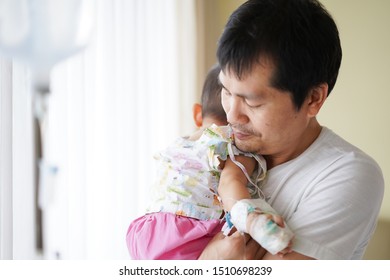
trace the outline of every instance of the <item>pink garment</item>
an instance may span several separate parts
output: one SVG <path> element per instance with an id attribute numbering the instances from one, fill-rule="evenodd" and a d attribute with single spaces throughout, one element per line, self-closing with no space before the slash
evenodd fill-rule
<path id="1" fill-rule="evenodd" d="M 175 259 L 180 260 L 196 260 L 208 243 L 217 233 L 221 231 L 223 224 L 222 220 L 199 220 L 169 213 L 158 212 L 145 215 L 133 221 L 130 225 L 126 236 L 127 246 L 131 257 L 135 260 L 171 260 Z"/>

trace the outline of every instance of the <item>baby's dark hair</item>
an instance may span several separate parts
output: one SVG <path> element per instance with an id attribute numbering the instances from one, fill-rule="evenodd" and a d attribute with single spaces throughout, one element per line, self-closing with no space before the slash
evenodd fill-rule
<path id="1" fill-rule="evenodd" d="M 206 77 L 203 87 L 201 99 L 202 111 L 202 118 L 209 117 L 207 116 L 216 118 L 222 122 L 227 122 L 226 114 L 222 106 L 221 101 L 221 93 L 222 87 L 219 81 L 219 74 L 221 70 L 220 66 L 216 63 L 209 71 Z"/>

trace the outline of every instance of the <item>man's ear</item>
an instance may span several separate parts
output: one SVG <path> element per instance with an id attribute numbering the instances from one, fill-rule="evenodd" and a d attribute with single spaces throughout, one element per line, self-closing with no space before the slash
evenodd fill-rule
<path id="1" fill-rule="evenodd" d="M 328 95 L 328 84 L 324 83 L 312 88 L 308 97 L 308 114 L 310 117 L 314 117 L 317 115 L 325 101 Z"/>
<path id="2" fill-rule="evenodd" d="M 203 122 L 202 113 L 202 105 L 198 104 L 200 103 L 195 103 L 193 106 L 193 118 L 195 123 L 197 127 L 201 127 Z"/>

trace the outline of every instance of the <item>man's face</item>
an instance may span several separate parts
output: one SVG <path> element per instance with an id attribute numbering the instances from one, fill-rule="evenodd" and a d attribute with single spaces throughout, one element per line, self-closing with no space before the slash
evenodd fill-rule
<path id="1" fill-rule="evenodd" d="M 282 158 L 286 161 L 296 156 L 304 150 L 302 143 L 305 139 L 310 121 L 310 117 L 308 115 L 306 101 L 299 111 L 294 106 L 291 95 L 287 92 L 272 87 L 270 83 L 274 69 L 273 63 L 268 62 L 256 65 L 250 73 L 246 75 L 240 80 L 232 73 L 228 71 L 220 73 L 219 79 L 223 87 L 222 92 L 222 104 L 227 115 L 228 122 L 231 124 L 234 132 L 236 146 L 242 150 L 267 155 L 273 158 L 278 157 Z"/>

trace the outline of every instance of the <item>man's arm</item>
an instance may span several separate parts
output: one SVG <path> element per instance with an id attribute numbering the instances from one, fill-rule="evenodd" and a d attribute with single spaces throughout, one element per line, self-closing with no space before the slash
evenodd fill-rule
<path id="1" fill-rule="evenodd" d="M 237 231 L 229 236 L 225 236 L 222 232 L 218 233 L 208 244 L 204 250 L 198 260 L 237 260 L 262 259 L 262 258 L 266 252 L 260 245 L 247 234 L 243 234 Z"/>
<path id="2" fill-rule="evenodd" d="M 254 240 L 249 235 L 236 232 L 229 236 L 224 236 L 221 232 L 212 239 L 206 247 L 199 258 L 201 260 L 210 260 L 214 259 L 227 260 L 237 260 L 241 259 L 252 260 L 258 260 L 262 259 L 267 260 L 312 260 L 313 258 L 309 257 L 293 251 L 289 253 L 282 255 L 281 254 L 273 255 L 267 252 Z"/>
<path id="3" fill-rule="evenodd" d="M 268 252 L 264 255 L 263 260 L 314 260 L 314 259 L 305 255 L 292 251 L 292 252 L 282 255 L 279 254 L 273 255 L 269 253 Z"/>

